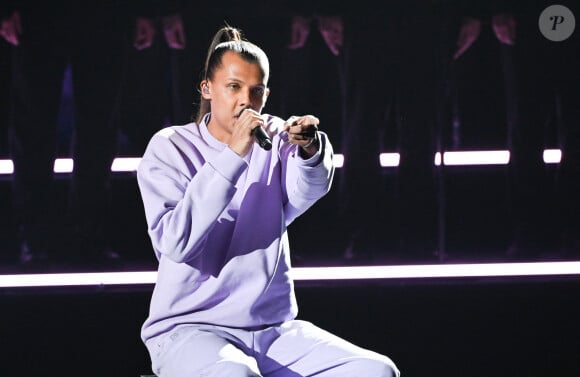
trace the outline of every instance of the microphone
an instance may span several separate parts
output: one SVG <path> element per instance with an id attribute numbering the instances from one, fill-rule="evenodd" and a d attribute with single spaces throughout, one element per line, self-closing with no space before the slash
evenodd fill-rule
<path id="1" fill-rule="evenodd" d="M 252 129 L 251 133 L 256 139 L 256 140 L 260 147 L 267 151 L 269 151 L 272 147 L 272 143 L 270 138 L 261 125 Z M 252 107 L 248 106 L 244 108 L 243 108 L 238 115 L 238 117 L 242 114 L 244 110 L 249 109 Z"/>
<path id="2" fill-rule="evenodd" d="M 260 147 L 267 151 L 268 151 L 272 148 L 272 144 L 271 140 L 262 126 L 257 126 L 259 127 L 255 127 L 252 131 L 252 135 L 256 138 L 256 140 Z"/>

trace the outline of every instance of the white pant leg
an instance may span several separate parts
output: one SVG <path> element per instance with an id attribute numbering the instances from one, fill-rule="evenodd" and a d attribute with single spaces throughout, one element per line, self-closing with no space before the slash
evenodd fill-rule
<path id="1" fill-rule="evenodd" d="M 162 336 L 147 342 L 147 347 L 151 356 L 153 372 L 159 377 L 263 377 L 260 373 L 255 359 L 248 355 L 234 344 L 242 344 L 242 342 L 229 334 L 218 330 L 212 326 L 184 326 Z M 251 339 L 251 333 L 247 332 L 249 338 Z"/>
<path id="2" fill-rule="evenodd" d="M 296 376 L 307 377 L 311 376 L 322 377 L 400 377 L 400 372 L 392 360 L 386 356 L 357 346 L 308 322 L 296 320 L 285 323 L 278 327 L 256 332 L 254 345 L 259 367 L 264 377 L 292 377 Z"/>

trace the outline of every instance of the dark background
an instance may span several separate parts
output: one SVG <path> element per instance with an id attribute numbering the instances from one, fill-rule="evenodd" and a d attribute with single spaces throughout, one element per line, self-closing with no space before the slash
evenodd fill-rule
<path id="1" fill-rule="evenodd" d="M 492 261 L 577 260 L 580 256 L 580 160 L 574 152 L 580 148 L 580 73 L 574 62 L 580 62 L 580 39 L 577 31 L 564 42 L 550 42 L 540 34 L 536 19 L 549 2 L 478 1 L 470 2 L 416 0 L 409 2 L 389 2 L 381 8 L 362 3 L 293 2 L 274 7 L 258 1 L 253 5 L 261 12 L 237 12 L 245 6 L 236 1 L 212 9 L 204 19 L 192 23 L 196 8 L 186 1 L 178 7 L 189 30 L 187 50 L 169 50 L 159 38 L 150 49 L 137 53 L 128 42 L 119 114 L 117 156 L 140 156 L 152 133 L 166 125 L 187 123 L 195 107 L 200 56 L 212 31 L 228 20 L 265 49 L 271 58 L 271 96 L 264 111 L 285 117 L 298 113 L 314 113 L 322 119 L 321 128 L 329 134 L 336 152 L 345 155 L 345 167 L 337 169 L 332 191 L 289 228 L 295 265 L 332 264 L 435 263 Z M 110 242 L 123 260 L 105 268 L 126 269 L 155 267 L 134 172 L 112 174 L 113 211 L 110 217 Z M 313 23 L 307 44 L 300 50 L 287 50 L 291 16 L 342 16 L 345 27 L 345 44 L 341 57 L 332 56 Z M 18 262 L 18 241 L 12 206 L 11 175 L 2 175 L 0 181 L 0 268 L 11 271 L 26 271 Z M 436 151 L 508 149 L 512 153 L 509 165 L 481 166 L 434 166 L 433 157 Z M 0 158 L 10 159 L 10 55 L 12 47 L 2 41 L 1 67 Z M 71 71 L 64 74 L 59 129 L 58 157 L 70 157 L 74 125 Z M 462 20 L 469 17 L 481 20 L 481 33 L 476 41 L 457 61 L 452 59 Z M 491 16 L 504 13 L 513 15 L 517 21 L 515 46 L 500 45 L 492 30 Z M 59 215 L 66 204 L 70 183 L 69 174 L 54 174 L 54 185 L 43 189 L 53 192 L 52 210 Z M 70 266 L 62 259 L 34 267 L 39 270 L 101 269 L 96 265 Z M 546 148 L 561 148 L 565 159 L 559 164 L 543 164 L 540 153 Z M 402 158 L 399 167 L 378 167 L 378 153 L 399 152 Z M 575 3 L 564 3 L 576 14 L 580 12 Z"/>
<path id="2" fill-rule="evenodd" d="M 406 2 L 428 6 L 417 13 L 400 10 L 393 1 L 379 9 L 363 2 L 333 11 L 317 2 L 306 2 L 291 12 L 311 14 L 313 5 L 321 5 L 315 12 L 351 16 L 348 20 L 362 25 L 350 50 L 353 57 L 362 52 L 376 52 L 357 61 L 356 85 L 348 92 L 346 105 L 354 109 L 347 123 L 352 129 L 326 127 L 337 151 L 356 163 L 337 170 L 332 191 L 289 228 L 295 266 L 580 260 L 580 248 L 563 248 L 560 237 L 570 218 L 563 210 L 577 204 L 566 192 L 580 182 L 578 160 L 552 166 L 537 162 L 540 148 L 561 148 L 568 157 L 580 144 L 566 135 L 580 127 L 579 119 L 566 123 L 557 116 L 558 103 L 566 109 L 580 109 L 580 94 L 557 91 L 578 78 L 579 64 L 569 70 L 566 52 L 580 50 L 577 30 L 569 41 L 550 45 L 533 27 L 539 14 L 550 2 L 468 2 L 483 6 L 467 10 L 452 1 Z M 437 279 L 332 282 L 297 282 L 300 316 L 355 342 L 393 357 L 405 377 L 442 376 L 579 376 L 579 281 L 576 277 L 523 278 Z M 146 317 L 152 287 L 111 287 L 0 289 L 0 377 L 67 376 L 125 377 L 149 373 L 149 359 L 138 333 Z M 213 10 L 212 17 L 225 12 L 272 56 L 272 95 L 266 111 L 285 116 L 295 112 L 320 113 L 325 127 L 332 125 L 344 103 L 337 92 L 339 78 L 330 68 L 335 63 L 313 31 L 310 54 L 291 56 L 303 65 L 290 67 L 305 81 L 296 87 L 280 82 L 288 68 L 281 35 L 286 37 L 290 13 L 278 18 L 243 18 L 247 5 L 237 3 L 238 8 Z M 20 266 L 12 206 L 11 175 L 0 176 L 0 273 L 155 270 L 156 263 L 147 235 L 143 209 L 134 173 L 113 173 L 112 181 L 111 242 L 123 259 L 105 265 L 56 260 L 33 266 Z M 499 60 L 501 54 L 485 20 L 481 39 L 473 45 L 460 65 L 447 60 L 456 40 L 458 15 L 490 16 L 488 5 L 500 11 L 514 11 L 521 19 L 517 43 L 530 55 L 519 55 L 519 72 L 528 76 L 524 92 L 538 97 L 509 96 Z M 148 136 L 163 125 L 185 123 L 170 106 L 170 97 L 160 91 L 178 66 L 175 54 L 166 55 L 175 63 L 155 84 L 138 80 L 147 69 L 127 78 L 138 95 L 128 98 L 119 138 L 119 155 L 140 156 L 143 141 L 130 138 Z M 433 167 L 431 157 L 436 150 L 510 149 L 520 154 L 506 166 L 461 166 Z M 8 113 L 11 48 L 2 41 L 0 45 L 0 159 L 10 158 Z M 523 137 L 516 143 L 508 136 L 521 135 L 508 125 L 507 109 L 514 100 L 521 101 L 526 126 L 534 118 L 541 127 L 540 140 Z M 72 127 L 70 96 L 65 78 L 59 132 L 61 157 L 67 157 Z M 537 242 L 530 241 L 515 254 L 509 251 L 524 215 L 540 220 L 536 225 Z M 54 181 L 52 206 L 58 211 L 69 193 L 70 175 L 57 174 Z M 401 167 L 380 169 L 371 158 L 380 152 L 401 152 Z M 142 119 L 156 120 L 147 130 L 130 128 L 136 113 Z M 522 159 L 536 159 L 535 174 L 521 174 Z M 354 104 L 363 103 L 362 109 L 380 109 L 371 123 Z M 535 195 L 520 189 L 530 182 L 542 188 Z M 574 14 L 580 19 L 578 4 L 564 1 Z M 445 22 L 435 22 L 425 14 L 441 17 Z M 205 46 L 207 30 L 196 44 Z M 150 115 L 151 104 L 164 104 Z M 524 183 L 514 185 L 514 179 L 524 176 Z M 184 80 L 189 91 L 195 86 Z"/>

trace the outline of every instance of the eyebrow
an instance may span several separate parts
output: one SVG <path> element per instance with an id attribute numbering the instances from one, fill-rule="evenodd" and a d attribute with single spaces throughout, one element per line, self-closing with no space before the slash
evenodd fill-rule
<path id="1" fill-rule="evenodd" d="M 235 78 L 227 78 L 227 81 L 232 82 L 242 83 L 245 81 Z M 268 86 L 262 83 L 258 83 L 260 84 L 252 85 L 253 88 L 258 87 L 266 88 Z"/>

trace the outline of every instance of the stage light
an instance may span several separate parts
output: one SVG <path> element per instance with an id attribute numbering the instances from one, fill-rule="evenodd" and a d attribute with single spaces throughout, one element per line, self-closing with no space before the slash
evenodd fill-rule
<path id="1" fill-rule="evenodd" d="M 436 166 L 440 166 L 442 161 L 441 154 L 440 152 L 436 152 L 435 155 L 434 159 L 434 163 Z"/>
<path id="2" fill-rule="evenodd" d="M 111 172 L 129 172 L 136 171 L 137 167 L 141 160 L 141 157 L 119 157 L 114 159 L 111 168 Z M 74 167 L 74 163 L 73 159 L 69 158 L 61 158 L 55 160 L 54 167 L 54 173 L 69 173 L 73 172 Z"/>
<path id="3" fill-rule="evenodd" d="M 443 164 L 446 165 L 505 165 L 509 163 L 510 159 L 510 152 L 506 150 L 497 150 L 493 151 L 452 151 L 443 153 Z"/>
<path id="4" fill-rule="evenodd" d="M 112 164 L 111 171 L 114 172 L 127 172 L 136 171 L 141 160 L 141 158 L 137 157 L 127 157 L 123 158 L 115 158 Z"/>
<path id="5" fill-rule="evenodd" d="M 400 154 L 398 153 L 380 153 L 379 158 L 380 166 L 385 167 L 395 167 L 399 166 L 400 160 Z"/>
<path id="6" fill-rule="evenodd" d="M 547 149 L 543 151 L 543 159 L 544 163 L 549 164 L 557 164 L 561 162 L 562 155 L 562 151 L 559 149 Z"/>
<path id="7" fill-rule="evenodd" d="M 478 263 L 456 264 L 408 265 L 364 266 L 334 267 L 321 267 L 293 268 L 292 277 L 296 280 L 347 280 L 370 279 L 406 279 L 429 278 L 504 277 L 580 275 L 580 262 L 528 262 L 524 263 Z"/>
<path id="8" fill-rule="evenodd" d="M 334 154 L 333 159 L 333 164 L 335 167 L 336 168 L 342 168 L 344 165 L 344 155 L 342 154 Z"/>
<path id="9" fill-rule="evenodd" d="M 74 163 L 73 159 L 69 158 L 59 158 L 54 161 L 54 165 L 53 170 L 56 173 L 70 173 L 73 171 L 74 167 Z"/>
<path id="10" fill-rule="evenodd" d="M 26 274 L 0 275 L 0 287 L 40 287 L 89 286 L 124 285 L 150 284 L 154 283 L 157 275 L 156 271 L 141 271 L 139 272 L 106 272 L 84 273 L 61 273 L 39 274 Z"/>
<path id="11" fill-rule="evenodd" d="M 14 170 L 14 166 L 12 160 L 8 159 L 4 159 L 0 160 L 0 174 L 13 174 Z"/>
<path id="12" fill-rule="evenodd" d="M 568 262 L 536 262 L 514 263 L 481 263 L 459 264 L 396 265 L 358 266 L 330 267 L 294 267 L 291 271 L 291 277 L 297 281 L 393 279 L 459 278 L 474 277 L 481 278 L 504 277 L 559 276 L 573 276 L 580 275 L 580 261 L 570 261 Z M 157 271 L 136 271 L 130 272 L 63 273 L 51 274 L 22 274 L 0 275 L 0 288 L 49 287 L 80 286 L 135 285 L 152 284 L 156 283 Z"/>
<path id="13" fill-rule="evenodd" d="M 491 150 L 489 151 L 460 151 L 436 152 L 434 158 L 434 164 L 439 167 L 442 163 L 449 166 L 490 165 L 505 165 L 510 163 L 510 152 L 506 150 Z M 114 159 L 111 168 L 111 172 L 132 172 L 136 171 L 141 159 L 140 157 L 118 157 Z M 398 167 L 401 162 L 401 157 L 400 153 L 390 152 L 390 153 L 379 153 L 379 163 L 381 167 Z M 74 161 L 70 158 L 57 158 L 54 163 L 54 173 L 71 173 L 74 168 Z M 560 149 L 547 149 L 543 151 L 543 161 L 547 164 L 557 164 L 561 162 L 562 152 Z M 11 159 L 0 159 L 0 175 L 4 174 L 8 175 L 14 173 L 14 165 Z M 337 153 L 333 157 L 333 163 L 336 168 L 342 168 L 345 163 L 345 155 Z"/>

